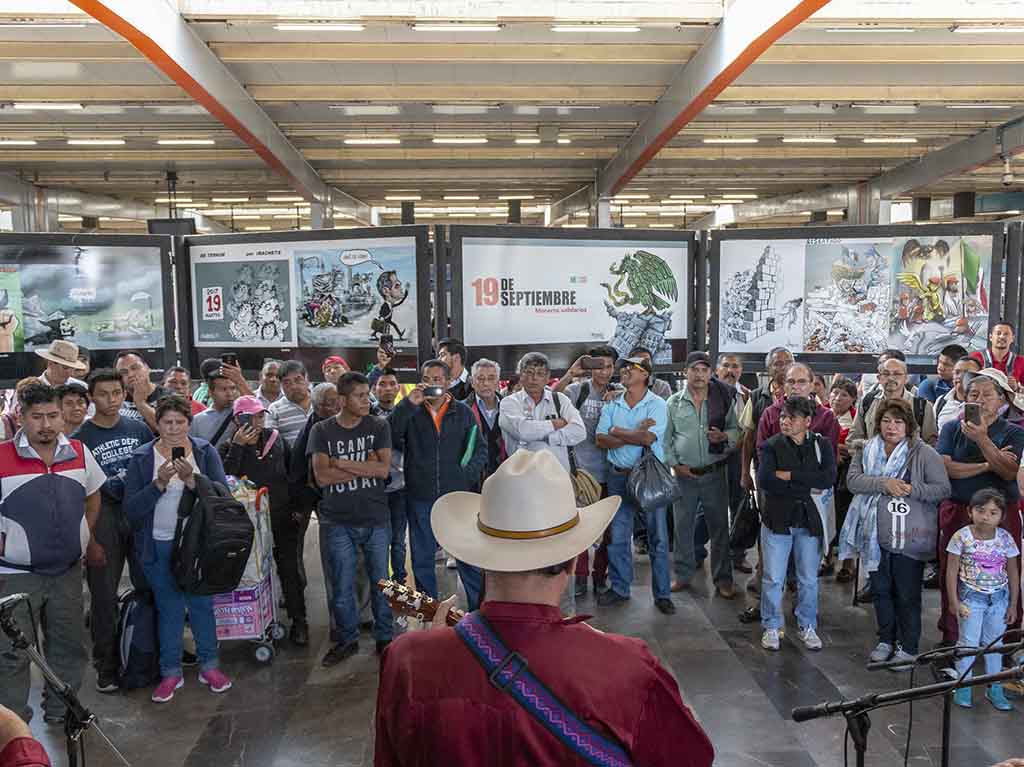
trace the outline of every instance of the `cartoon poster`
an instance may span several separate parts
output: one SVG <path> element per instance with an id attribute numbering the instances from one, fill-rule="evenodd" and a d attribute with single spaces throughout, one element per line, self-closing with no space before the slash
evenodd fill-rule
<path id="1" fill-rule="evenodd" d="M 416 241 L 412 236 L 295 243 L 292 252 L 297 289 L 295 307 L 299 343 L 304 346 L 348 348 L 355 347 L 375 347 L 382 342 L 389 342 L 397 349 L 417 349 Z"/>
<path id="2" fill-rule="evenodd" d="M 53 340 L 66 339 L 89 349 L 157 348 L 164 346 L 165 340 L 161 252 L 159 248 L 111 246 L 41 246 L 38 250 L 26 245 L 0 246 L 0 261 L 7 262 L 0 272 L 0 349 L 5 343 L 17 351 L 31 351 L 48 346 Z M 9 341 L 5 337 L 4 317 L 14 316 L 5 327 L 15 326 Z"/>
<path id="3" fill-rule="evenodd" d="M 468 346 L 487 346 L 608 342 L 622 355 L 639 345 L 649 348 L 658 364 L 672 361 L 670 340 L 687 338 L 689 306 L 688 244 L 683 241 L 503 238 L 467 237 L 462 240 L 462 293 L 464 340 Z"/>
<path id="4" fill-rule="evenodd" d="M 277 244 L 234 243 L 225 245 L 193 246 L 191 250 L 195 346 L 261 347 L 272 346 L 285 347 L 295 345 L 295 324 L 291 314 L 292 294 L 290 259 L 286 249 Z"/>

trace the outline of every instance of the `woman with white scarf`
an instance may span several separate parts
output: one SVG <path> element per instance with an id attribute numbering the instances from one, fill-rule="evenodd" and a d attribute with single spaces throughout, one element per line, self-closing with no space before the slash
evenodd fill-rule
<path id="1" fill-rule="evenodd" d="M 878 644 L 869 657 L 871 661 L 906 660 L 917 654 L 921 631 L 921 594 L 925 563 L 934 557 L 938 528 L 937 504 L 950 493 L 949 479 L 941 456 L 918 437 L 916 421 L 909 402 L 888 399 L 876 415 L 875 434 L 853 457 L 846 484 L 854 497 L 840 535 L 839 559 L 859 556 L 870 577 L 878 626 Z"/>

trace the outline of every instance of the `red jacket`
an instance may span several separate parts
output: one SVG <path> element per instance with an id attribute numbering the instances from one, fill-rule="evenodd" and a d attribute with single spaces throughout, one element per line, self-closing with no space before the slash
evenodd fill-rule
<path id="1" fill-rule="evenodd" d="M 563 620 L 557 607 L 492 601 L 482 605 L 483 613 L 508 646 L 526 658 L 531 671 L 586 723 L 622 746 L 638 767 L 710 767 L 715 756 L 711 743 L 682 700 L 676 682 L 640 640 L 597 631 L 577 618 Z M 484 670 L 452 628 L 404 634 L 391 644 L 383 656 L 377 704 L 375 766 L 388 767 L 440 764 L 457 767 L 496 763 L 487 755 L 502 754 L 501 764 L 546 767 L 586 764 L 547 731 L 509 695 L 491 685 Z"/>
<path id="2" fill-rule="evenodd" d="M 1002 361 L 995 360 L 990 349 L 987 349 L 983 352 L 979 351 L 971 352 L 969 356 L 973 359 L 977 360 L 983 367 L 992 367 L 1003 372 L 1009 377 L 1015 378 L 1017 381 L 1024 382 L 1024 357 L 1021 356 L 1011 351 Z"/>
<path id="3" fill-rule="evenodd" d="M 4 749 L 0 751 L 0 767 L 51 767 L 51 763 L 45 751 L 39 742 L 31 738 L 22 737 L 10 741 Z"/>

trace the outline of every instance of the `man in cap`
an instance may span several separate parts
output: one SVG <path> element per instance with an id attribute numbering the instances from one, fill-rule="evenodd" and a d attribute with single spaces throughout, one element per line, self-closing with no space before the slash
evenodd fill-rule
<path id="1" fill-rule="evenodd" d="M 484 483 L 482 495 L 457 491 L 441 497 L 433 509 L 432 526 L 439 543 L 456 556 L 486 572 L 487 602 L 455 629 L 444 627 L 448 602 L 435 614 L 435 630 L 408 633 L 396 639 L 383 655 L 377 704 L 375 766 L 384 767 L 417 763 L 424 753 L 442 754 L 448 767 L 485 764 L 488 753 L 515 754 L 515 762 L 539 767 L 590 763 L 630 763 L 652 767 L 708 767 L 715 756 L 710 741 L 682 701 L 675 681 L 641 641 L 596 631 L 576 620 L 563 620 L 557 606 L 573 571 L 576 556 L 601 536 L 616 512 L 620 499 L 614 496 L 577 510 L 571 479 L 548 451 L 518 451 Z M 531 705 L 541 684 L 545 685 L 545 706 Z M 452 721 L 452 705 L 458 705 L 458 723 Z"/>
<path id="2" fill-rule="evenodd" d="M 324 381 L 337 385 L 338 381 L 343 374 L 350 371 L 349 365 L 342 357 L 335 355 L 330 355 L 322 362 L 322 372 L 324 377 Z"/>
<path id="3" fill-rule="evenodd" d="M 39 376 L 41 382 L 52 387 L 73 383 L 85 386 L 85 382 L 78 378 L 73 377 L 74 374 L 84 375 L 88 369 L 88 365 L 79 359 L 79 347 L 70 341 L 62 340 L 53 340 L 46 349 L 35 349 L 35 354 L 45 360 L 47 364 L 45 371 Z"/>
<path id="4" fill-rule="evenodd" d="M 726 468 L 730 452 L 738 443 L 739 435 L 734 388 L 712 377 L 711 359 L 707 353 L 695 350 L 688 355 L 686 363 L 686 381 L 682 390 L 673 394 L 668 401 L 668 420 L 664 440 L 665 463 L 673 467 L 683 495 L 674 503 L 676 580 L 672 590 L 680 591 L 687 588 L 696 568 L 693 542 L 698 508 L 702 505 L 711 543 L 711 570 L 718 594 L 727 600 L 735 597 L 729 539 L 729 494 Z"/>

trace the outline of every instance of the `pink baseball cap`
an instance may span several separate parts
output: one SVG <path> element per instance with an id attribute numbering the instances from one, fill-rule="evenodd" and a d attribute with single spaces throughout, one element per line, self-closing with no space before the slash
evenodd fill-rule
<path id="1" fill-rule="evenodd" d="M 233 405 L 233 415 L 238 416 L 238 415 L 247 414 L 253 415 L 265 412 L 266 409 L 258 398 L 247 394 L 236 399 Z"/>

